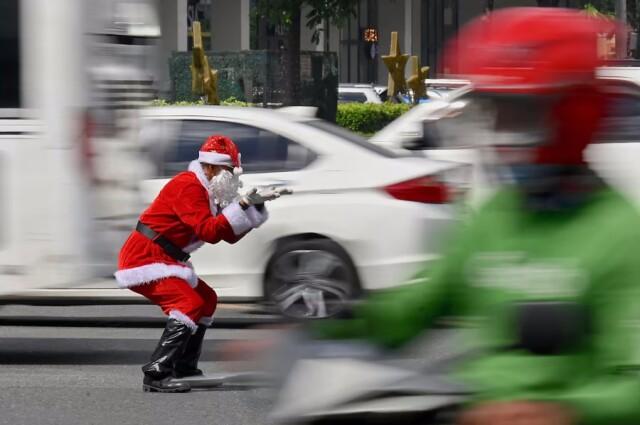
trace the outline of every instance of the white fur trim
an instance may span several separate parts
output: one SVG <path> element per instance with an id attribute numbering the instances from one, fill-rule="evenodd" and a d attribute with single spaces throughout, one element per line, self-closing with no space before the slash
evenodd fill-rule
<path id="1" fill-rule="evenodd" d="M 202 317 L 197 323 L 208 327 L 213 323 L 213 318 L 212 316 L 210 317 Z"/>
<path id="2" fill-rule="evenodd" d="M 188 171 L 193 172 L 197 177 L 201 184 L 208 190 L 209 186 L 209 181 L 203 171 L 202 166 L 198 160 L 194 160 L 190 162 L 188 167 Z"/>
<path id="3" fill-rule="evenodd" d="M 191 253 L 197 250 L 204 245 L 205 242 L 199 240 L 195 240 L 197 241 L 191 243 L 182 249 L 185 252 L 190 254 Z"/>
<path id="4" fill-rule="evenodd" d="M 187 170 L 195 174 L 199 181 L 207 191 L 209 198 L 210 210 L 215 217 L 218 213 L 218 208 L 215 202 L 212 198 L 210 194 L 209 185 L 210 183 L 203 171 L 202 166 L 198 160 L 194 160 L 190 162 Z"/>
<path id="5" fill-rule="evenodd" d="M 252 228 L 252 223 L 245 211 L 241 207 L 238 202 L 234 202 L 223 209 L 222 214 L 226 217 L 230 224 L 235 234 L 236 235 L 240 235 L 246 232 Z"/>
<path id="6" fill-rule="evenodd" d="M 114 275 L 120 288 L 130 288 L 136 286 L 153 282 L 168 277 L 175 277 L 180 278 L 188 282 L 191 287 L 195 288 L 198 283 L 198 278 L 193 269 L 190 265 L 170 265 L 162 263 L 152 263 L 146 265 L 117 271 Z"/>
<path id="7" fill-rule="evenodd" d="M 217 153 L 218 152 L 207 152 L 199 151 L 198 161 L 213 165 L 219 165 L 232 166 L 232 159 L 230 155 Z"/>
<path id="8" fill-rule="evenodd" d="M 241 175 L 243 173 L 243 169 L 240 167 L 234 167 L 233 171 L 234 175 Z"/>
<path id="9" fill-rule="evenodd" d="M 268 210 L 264 206 L 262 212 L 258 211 L 258 210 L 255 206 L 251 205 L 245 212 L 252 224 L 252 228 L 257 228 L 266 222 L 269 217 Z"/>
<path id="10" fill-rule="evenodd" d="M 178 310 L 171 310 L 169 314 L 169 317 L 174 319 L 186 325 L 194 334 L 197 330 L 197 326 L 195 322 L 185 314 Z"/>

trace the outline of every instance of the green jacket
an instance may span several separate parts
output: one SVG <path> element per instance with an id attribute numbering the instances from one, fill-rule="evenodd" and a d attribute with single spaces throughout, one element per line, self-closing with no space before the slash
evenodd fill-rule
<path id="1" fill-rule="evenodd" d="M 500 192 L 480 210 L 451 246 L 450 250 L 437 265 L 421 272 L 410 284 L 389 293 L 379 294 L 357 308 L 355 319 L 344 324 L 333 322 L 321 325 L 321 332 L 332 337 L 363 337 L 385 346 L 394 347 L 404 344 L 431 326 L 436 318 L 445 315 L 461 316 L 474 325 L 466 329 L 463 342 L 474 348 L 486 348 L 483 354 L 460 365 L 459 375 L 477 394 L 475 401 L 490 400 L 531 400 L 560 402 L 573 407 L 584 424 L 640 424 L 640 377 L 628 372 L 640 363 L 639 321 L 640 315 L 640 219 L 632 206 L 615 192 L 607 189 L 595 193 L 588 203 L 573 211 L 560 213 L 529 213 L 521 208 L 517 192 L 510 190 Z M 594 331 L 585 348 L 576 353 L 548 356 L 535 355 L 523 350 L 498 350 L 514 343 L 512 311 L 515 302 L 560 300 L 580 303 L 588 307 L 592 316 Z"/>

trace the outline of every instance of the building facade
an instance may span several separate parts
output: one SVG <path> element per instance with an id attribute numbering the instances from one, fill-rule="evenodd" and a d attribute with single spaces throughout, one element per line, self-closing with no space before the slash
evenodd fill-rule
<path id="1" fill-rule="evenodd" d="M 304 23 L 305 10 L 302 11 L 301 38 L 301 50 L 320 51 L 333 51 L 338 53 L 340 82 L 349 83 L 371 83 L 386 84 L 388 74 L 379 56 L 389 53 L 391 32 L 397 31 L 402 52 L 418 56 L 422 65 L 431 67 L 431 76 L 436 76 L 443 70 L 439 59 L 446 40 L 458 31 L 460 27 L 472 19 L 485 13 L 485 0 L 359 0 L 356 5 L 356 15 L 341 28 L 331 26 L 319 28 L 321 36 L 317 44 L 311 42 L 312 31 Z M 156 68 L 161 91 L 169 90 L 167 61 L 173 51 L 189 51 L 192 44 L 191 24 L 195 19 L 202 22 L 205 48 L 213 52 L 272 49 L 282 48 L 282 30 L 267 23 L 255 12 L 256 0 L 157 0 L 161 18 L 163 35 L 159 47 L 158 62 Z M 494 9 L 518 6 L 536 6 L 536 0 L 494 0 Z M 561 6 L 573 7 L 578 0 L 561 0 Z M 377 42 L 367 41 L 368 35 L 377 35 Z"/>

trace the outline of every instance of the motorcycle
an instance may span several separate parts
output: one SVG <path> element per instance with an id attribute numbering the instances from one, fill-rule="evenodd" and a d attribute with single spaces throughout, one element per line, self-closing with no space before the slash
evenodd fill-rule
<path id="1" fill-rule="evenodd" d="M 407 360 L 401 360 L 380 349 L 361 341 L 318 341 L 299 330 L 287 337 L 285 342 L 281 344 L 275 356 L 278 360 L 272 376 L 277 377 L 274 382 L 277 389 L 275 404 L 269 416 L 270 422 L 283 425 L 362 424 L 444 425 L 453 423 L 456 412 L 469 395 L 468 390 L 448 377 L 445 371 L 455 359 L 450 357 L 431 362 L 426 367 L 422 364 L 417 367 Z"/>

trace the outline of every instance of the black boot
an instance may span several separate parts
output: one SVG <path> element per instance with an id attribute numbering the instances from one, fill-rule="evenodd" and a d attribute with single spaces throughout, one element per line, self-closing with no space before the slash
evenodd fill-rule
<path id="1" fill-rule="evenodd" d="M 143 366 L 142 370 L 145 376 L 143 382 L 143 391 L 148 392 L 185 392 L 190 391 L 190 387 L 187 383 L 172 382 L 174 365 L 177 359 L 182 355 L 187 344 L 191 336 L 191 331 L 189 327 L 182 323 L 172 318 L 167 321 L 165 329 L 151 358 L 150 362 Z"/>
<path id="2" fill-rule="evenodd" d="M 180 378 L 198 376 L 202 376 L 203 372 L 196 367 L 201 354 L 204 337 L 207 327 L 203 325 L 199 325 L 196 333 L 191 336 L 184 351 L 182 356 L 176 361 L 174 371 L 174 376 Z"/>

